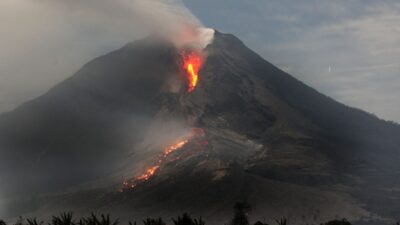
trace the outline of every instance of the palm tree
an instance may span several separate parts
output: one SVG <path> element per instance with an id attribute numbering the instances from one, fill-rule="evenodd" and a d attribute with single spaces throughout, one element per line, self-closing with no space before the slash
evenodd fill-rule
<path id="1" fill-rule="evenodd" d="M 42 221 L 39 221 L 35 218 L 30 218 L 32 219 L 27 219 L 27 224 L 30 225 L 41 225 L 45 222 Z"/>
<path id="2" fill-rule="evenodd" d="M 113 221 L 110 218 L 109 214 L 106 215 L 102 214 L 101 213 L 100 219 L 94 214 L 92 212 L 92 214 L 90 217 L 81 219 L 78 224 L 81 225 L 117 225 L 119 224 L 119 220 L 118 219 Z"/>
<path id="3" fill-rule="evenodd" d="M 73 214 L 71 212 L 67 213 L 63 212 L 65 213 L 60 214 L 60 216 L 59 217 L 53 216 L 50 225 L 75 225 L 75 222 L 73 220 Z"/>
<path id="4" fill-rule="evenodd" d="M 162 219 L 162 218 L 155 219 L 151 218 L 146 218 L 148 219 L 143 220 L 143 224 L 146 225 L 166 225 L 166 224 Z"/>
<path id="5" fill-rule="evenodd" d="M 286 218 L 282 218 L 280 219 L 275 219 L 276 223 L 279 225 L 287 225 L 287 219 Z"/>
<path id="6" fill-rule="evenodd" d="M 181 218 L 179 215 L 177 219 L 172 219 L 174 225 L 205 225 L 205 222 L 201 219 L 203 218 L 196 219 L 192 219 L 190 215 L 188 213 L 184 213 Z"/>

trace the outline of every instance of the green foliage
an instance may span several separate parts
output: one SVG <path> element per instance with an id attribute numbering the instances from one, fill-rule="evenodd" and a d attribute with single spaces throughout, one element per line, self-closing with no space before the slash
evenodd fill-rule
<path id="1" fill-rule="evenodd" d="M 73 220 L 73 215 L 70 211 L 69 213 L 61 213 L 59 217 L 53 216 L 52 219 L 51 224 L 48 225 L 75 225 L 75 222 Z"/>
<path id="2" fill-rule="evenodd" d="M 177 219 L 172 219 L 174 225 L 205 225 L 205 222 L 201 219 L 203 218 L 196 219 L 192 219 L 190 215 L 188 213 L 184 213 L 181 218 L 179 215 Z"/>
<path id="3" fill-rule="evenodd" d="M 231 225 L 249 225 L 248 215 L 251 209 L 250 205 L 246 202 L 248 201 L 244 201 L 240 202 L 236 202 L 234 206 L 234 217 L 231 222 Z"/>
<path id="4" fill-rule="evenodd" d="M 143 224 L 146 225 L 166 225 L 166 224 L 162 219 L 162 218 L 155 219 L 151 218 L 145 218 L 147 219 L 143 220 Z"/>

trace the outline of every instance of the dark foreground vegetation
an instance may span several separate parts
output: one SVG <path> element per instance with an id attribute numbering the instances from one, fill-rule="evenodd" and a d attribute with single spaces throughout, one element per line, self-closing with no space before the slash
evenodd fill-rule
<path id="1" fill-rule="evenodd" d="M 36 218 L 32 218 L 24 219 L 21 217 L 12 225 L 120 225 L 119 219 L 112 219 L 109 214 L 104 214 L 98 215 L 92 214 L 91 216 L 80 218 L 74 218 L 72 213 L 63 213 L 58 216 L 53 216 L 50 222 L 46 223 Z M 246 202 L 237 202 L 234 207 L 233 217 L 227 225 L 269 225 L 267 222 L 258 221 L 253 224 L 250 223 L 249 219 L 250 205 Z M 207 223 L 201 218 L 192 218 L 187 212 L 182 215 L 171 219 L 172 225 L 204 225 Z M 160 218 L 145 218 L 141 224 L 146 225 L 167 225 L 167 222 Z M 336 219 L 323 223 L 319 225 L 351 225 L 351 223 L 345 219 L 338 220 Z M 276 225 L 290 225 L 289 221 L 285 218 L 281 218 L 277 219 L 274 219 Z M 7 225 L 7 223 L 0 219 L 0 225 Z M 128 225 L 137 225 L 136 221 L 132 222 L 128 222 Z M 396 225 L 400 225 L 398 222 Z"/>

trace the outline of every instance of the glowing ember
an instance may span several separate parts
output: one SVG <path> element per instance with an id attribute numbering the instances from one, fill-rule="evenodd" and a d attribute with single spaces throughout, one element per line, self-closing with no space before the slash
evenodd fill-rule
<path id="1" fill-rule="evenodd" d="M 179 149 L 185 145 L 188 141 L 189 140 L 184 140 L 177 142 L 177 143 L 170 146 L 166 148 L 165 148 L 163 156 L 166 157 L 173 152 Z"/>
<path id="2" fill-rule="evenodd" d="M 200 128 L 193 128 L 188 134 L 180 138 L 173 144 L 168 146 L 164 149 L 163 153 L 159 155 L 157 160 L 156 160 L 154 165 L 146 169 L 144 173 L 137 177 L 131 180 L 123 182 L 123 188 L 119 191 L 123 192 L 125 190 L 134 188 L 140 183 L 149 180 L 160 168 L 165 162 L 171 162 L 180 159 L 177 157 L 173 158 L 167 157 L 174 152 L 180 149 L 190 142 L 198 146 L 203 146 L 208 144 L 207 140 L 204 140 L 205 136 L 204 130 Z"/>
<path id="3" fill-rule="evenodd" d="M 159 167 L 159 165 L 157 165 L 152 167 L 148 169 L 147 169 L 145 173 L 138 177 L 137 176 L 137 180 L 141 181 L 145 181 L 149 179 L 152 175 L 153 176 Z"/>
<path id="4" fill-rule="evenodd" d="M 203 59 L 202 55 L 198 52 L 192 52 L 188 54 L 184 54 L 184 69 L 186 70 L 188 82 L 188 92 L 192 92 L 194 90 L 198 83 L 199 78 L 198 73 L 203 63 Z"/>

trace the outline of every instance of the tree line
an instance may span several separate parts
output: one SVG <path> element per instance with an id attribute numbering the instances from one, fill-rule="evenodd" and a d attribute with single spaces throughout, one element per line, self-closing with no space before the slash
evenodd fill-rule
<path id="1" fill-rule="evenodd" d="M 73 213 L 69 212 L 67 213 L 63 213 L 58 216 L 53 216 L 48 224 L 36 218 L 23 219 L 21 216 L 13 225 L 120 225 L 119 219 L 111 219 L 110 214 L 105 214 L 97 215 L 92 213 L 90 216 L 77 219 L 73 218 Z M 250 224 L 249 215 L 251 208 L 249 204 L 245 201 L 242 202 L 237 202 L 234 206 L 233 218 L 231 220 L 227 225 L 270 225 L 270 224 L 260 221 Z M 183 213 L 182 215 L 171 219 L 173 225 L 206 225 L 206 222 L 201 218 L 194 218 L 187 213 Z M 142 221 L 142 225 L 167 225 L 163 218 L 147 218 Z M 351 223 L 345 219 L 339 220 L 335 219 L 319 225 L 351 225 Z M 275 225 L 290 225 L 289 221 L 285 218 L 275 219 Z M 6 221 L 0 220 L 0 225 L 7 225 Z M 137 225 L 137 221 L 133 222 L 128 222 L 129 225 Z M 398 222 L 396 225 L 400 225 Z"/>

